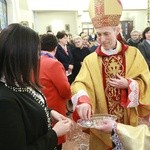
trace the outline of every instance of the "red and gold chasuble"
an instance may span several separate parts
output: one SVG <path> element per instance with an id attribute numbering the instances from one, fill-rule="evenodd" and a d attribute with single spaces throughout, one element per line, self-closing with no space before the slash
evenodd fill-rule
<path id="1" fill-rule="evenodd" d="M 118 119 L 117 121 L 123 123 L 124 121 L 124 108 L 120 104 L 122 97 L 123 90 L 119 89 L 120 88 L 115 88 L 106 83 L 111 78 L 116 78 L 116 76 L 117 74 L 123 77 L 125 76 L 125 57 L 124 53 L 127 48 L 127 46 L 126 46 L 117 54 L 111 55 L 107 55 L 102 52 L 101 49 L 100 49 L 96 51 L 98 55 L 102 57 L 102 67 L 103 79 L 104 89 L 106 97 L 107 105 L 108 109 L 108 113 L 114 115 L 116 115 Z"/>
<path id="2" fill-rule="evenodd" d="M 118 122 L 123 122 L 124 124 L 128 124 L 134 126 L 138 126 L 138 116 L 145 117 L 150 114 L 149 102 L 150 92 L 149 93 L 150 85 L 150 75 L 148 67 L 144 59 L 139 51 L 134 47 L 129 47 L 126 45 L 117 42 L 117 49 L 116 54 L 110 55 L 106 55 L 104 50 L 99 47 L 97 49 L 95 54 L 95 52 L 87 56 L 84 60 L 80 71 L 74 82 L 73 82 L 71 86 L 72 94 L 72 98 L 75 107 L 83 103 L 87 103 L 91 104 L 93 112 L 96 114 L 101 114 L 108 113 L 113 114 L 118 116 Z M 108 149 L 112 147 L 112 143 L 110 139 L 110 135 L 96 130 L 92 128 L 90 131 L 90 150 L 104 150 Z M 116 73 L 128 79 L 129 86 L 128 89 L 121 89 L 121 90 L 108 86 L 107 81 L 112 77 L 116 77 Z M 138 102 L 137 104 L 133 101 L 135 100 Z M 77 113 L 75 110 L 73 114 Z M 74 116 L 77 118 L 80 116 Z"/>

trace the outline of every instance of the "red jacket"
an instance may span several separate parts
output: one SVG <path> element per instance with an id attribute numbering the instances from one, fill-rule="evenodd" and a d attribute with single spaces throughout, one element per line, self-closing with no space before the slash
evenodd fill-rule
<path id="1" fill-rule="evenodd" d="M 41 85 L 43 86 L 42 91 L 44 94 L 47 100 L 47 104 L 49 108 L 53 109 L 62 114 L 66 116 L 66 100 L 70 100 L 71 98 L 71 92 L 70 85 L 68 81 L 68 79 L 65 73 L 65 70 L 63 66 L 58 60 L 51 58 L 50 58 L 47 56 L 41 56 L 40 65 L 40 72 L 39 76 Z M 58 144 L 64 143 L 66 138 L 62 137 L 58 139 Z"/>

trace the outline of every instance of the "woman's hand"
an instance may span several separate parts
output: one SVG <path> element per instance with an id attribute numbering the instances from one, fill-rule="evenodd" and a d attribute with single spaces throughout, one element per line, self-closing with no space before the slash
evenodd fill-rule
<path id="1" fill-rule="evenodd" d="M 56 122 L 61 120 L 65 120 L 69 118 L 66 117 L 54 110 L 51 110 L 51 117 L 52 121 Z"/>
<path id="2" fill-rule="evenodd" d="M 71 119 L 67 118 L 66 120 L 61 120 L 56 123 L 53 128 L 53 129 L 56 133 L 58 137 L 62 136 L 68 133 L 71 129 L 73 125 L 73 121 L 72 123 Z"/>

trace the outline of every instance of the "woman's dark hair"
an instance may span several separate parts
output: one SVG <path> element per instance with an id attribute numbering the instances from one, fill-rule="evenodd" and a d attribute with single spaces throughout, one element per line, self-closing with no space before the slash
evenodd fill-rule
<path id="1" fill-rule="evenodd" d="M 17 24 L 10 24 L 10 25 L 1 31 L 0 36 L 0 78 L 4 76 L 7 84 L 10 85 L 15 86 L 15 83 L 22 87 L 30 86 L 34 85 L 39 86 L 38 75 L 38 64 L 40 45 L 39 37 L 37 33 L 31 29 L 22 25 L 15 23 Z"/>
<path id="2" fill-rule="evenodd" d="M 146 38 L 145 34 L 149 31 L 150 31 L 150 27 L 146 27 L 143 32 L 142 35 L 143 39 L 147 39 Z"/>
<path id="3" fill-rule="evenodd" d="M 65 37 L 66 35 L 68 37 L 67 33 L 64 31 L 58 31 L 56 37 L 59 39 L 61 39 Z"/>
<path id="4" fill-rule="evenodd" d="M 40 38 L 41 42 L 41 50 L 50 51 L 50 52 L 54 50 L 57 46 L 58 44 L 57 37 L 56 39 L 55 35 L 49 34 L 43 34 L 43 36 L 42 34 Z"/>

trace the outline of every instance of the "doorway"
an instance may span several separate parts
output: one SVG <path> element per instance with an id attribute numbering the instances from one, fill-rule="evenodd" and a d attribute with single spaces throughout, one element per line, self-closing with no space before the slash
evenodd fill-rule
<path id="1" fill-rule="evenodd" d="M 121 21 L 121 22 L 123 33 L 124 38 L 127 40 L 130 38 L 130 34 L 133 29 L 133 21 L 125 20 L 126 21 Z"/>

